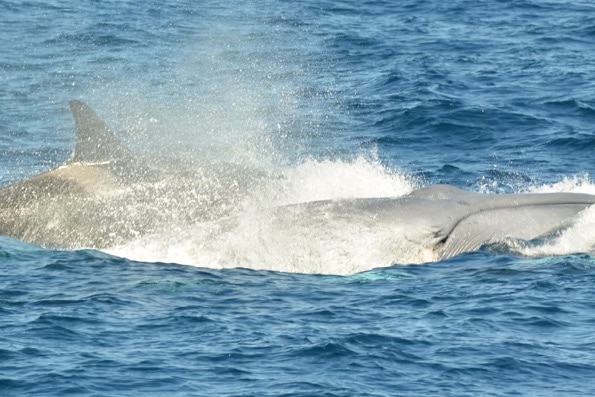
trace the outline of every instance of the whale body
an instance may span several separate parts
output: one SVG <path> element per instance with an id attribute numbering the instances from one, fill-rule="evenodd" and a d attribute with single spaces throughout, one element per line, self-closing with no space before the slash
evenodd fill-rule
<path id="1" fill-rule="evenodd" d="M 116 136 L 88 105 L 79 101 L 71 101 L 70 106 L 75 120 L 77 135 L 74 154 L 65 165 L 0 189 L 0 235 L 47 247 L 68 249 L 89 248 L 103 249 L 123 244 L 145 235 L 157 234 L 168 228 L 239 217 L 232 202 L 264 178 L 261 174 L 244 173 L 239 178 L 238 169 L 227 165 L 211 166 L 205 170 L 195 166 L 185 168 L 171 162 L 145 158 L 136 155 L 122 145 Z M 432 252 L 430 261 L 448 258 L 508 239 L 530 240 L 546 236 L 571 224 L 582 211 L 595 204 L 595 195 L 572 193 L 499 194 L 479 194 L 444 185 L 437 185 L 420 189 L 401 197 L 344 199 L 309 202 L 262 210 L 263 218 L 274 224 L 278 231 L 258 241 L 266 245 L 286 232 L 289 242 L 297 224 L 303 229 L 333 230 L 349 223 L 358 223 L 371 230 L 397 228 L 401 231 L 400 238 Z"/>
<path id="2" fill-rule="evenodd" d="M 247 184 L 254 185 L 262 175 L 231 164 L 200 164 L 168 158 L 146 158 L 135 154 L 122 145 L 114 133 L 85 102 L 72 100 L 70 106 L 76 125 L 76 141 L 74 153 L 66 164 L 41 174 L 0 189 L 0 235 L 51 248 L 69 249 L 88 248 L 100 249 L 123 243 L 139 236 L 160 231 L 175 225 L 184 225 L 226 216 L 233 207 L 233 202 L 239 199 Z"/>
<path id="3" fill-rule="evenodd" d="M 576 193 L 491 194 L 483 194 L 466 191 L 449 185 L 433 185 L 396 198 L 369 198 L 342 200 L 331 200 L 299 204 L 277 210 L 276 221 L 289 225 L 296 222 L 296 218 L 325 219 L 337 220 L 345 226 L 347 222 L 356 223 L 368 228 L 383 230 L 399 230 L 399 235 L 413 245 L 429 251 L 430 255 L 418 262 L 443 260 L 467 252 L 475 251 L 483 246 L 511 240 L 532 240 L 549 236 L 573 224 L 580 213 L 595 204 L 595 195 Z"/>

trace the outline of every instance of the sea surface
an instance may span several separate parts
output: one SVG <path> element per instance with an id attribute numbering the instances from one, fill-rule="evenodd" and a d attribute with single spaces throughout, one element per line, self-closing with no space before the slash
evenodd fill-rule
<path id="1" fill-rule="evenodd" d="M 481 193 L 578 192 L 595 194 L 595 6 L 591 1 L 531 0 L 509 1 L 298 1 L 264 0 L 232 2 L 217 0 L 189 1 L 0 0 L 0 186 L 5 186 L 62 165 L 72 156 L 76 129 L 67 102 L 76 98 L 91 105 L 132 150 L 141 154 L 249 169 L 276 176 L 265 187 L 207 185 L 230 200 L 230 211 L 241 221 L 246 210 L 324 199 L 400 196 L 420 187 L 442 183 Z M 173 227 L 111 249 L 52 250 L 0 236 L 0 396 L 593 396 L 595 385 L 595 210 L 558 235 L 536 243 L 490 246 L 440 262 L 425 263 L 397 254 L 390 263 L 377 259 L 376 250 L 386 236 L 362 233 L 356 228 L 340 227 L 327 240 L 312 228 L 291 243 L 259 234 L 247 220 L 237 232 L 215 237 L 200 227 Z"/>

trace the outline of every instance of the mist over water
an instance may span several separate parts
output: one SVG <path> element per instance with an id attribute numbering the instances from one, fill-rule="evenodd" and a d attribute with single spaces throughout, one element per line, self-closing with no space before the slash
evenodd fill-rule
<path id="1" fill-rule="evenodd" d="M 107 251 L 133 259 L 182 263 L 215 268 L 236 266 L 316 273 L 349 273 L 392 264 L 393 254 L 386 248 L 373 249 L 394 239 L 398 232 L 366 230 L 367 242 L 356 241 L 360 238 L 358 219 L 353 226 L 344 221 L 316 231 L 307 220 L 296 219 L 296 223 L 277 230 L 267 223 L 266 210 L 273 207 L 319 200 L 370 197 L 398 197 L 421 185 L 415 178 L 387 167 L 379 160 L 374 147 L 354 151 L 340 145 L 342 138 L 352 133 L 336 122 L 345 104 L 332 79 L 333 64 L 319 39 L 307 33 L 310 28 L 294 21 L 290 15 L 297 10 L 289 9 L 281 15 L 256 16 L 263 23 L 246 25 L 244 17 L 231 16 L 216 8 L 207 10 L 219 16 L 221 22 L 208 30 L 197 29 L 193 39 L 182 44 L 179 52 L 162 66 L 163 76 L 153 73 L 146 79 L 142 76 L 124 81 L 117 76 L 92 87 L 90 100 L 121 130 L 128 132 L 122 138 L 134 149 L 145 155 L 170 157 L 200 171 L 201 178 L 208 178 L 210 166 L 221 168 L 229 164 L 235 174 L 221 182 L 215 180 L 204 185 L 213 187 L 206 195 L 224 196 L 232 206 L 226 219 L 188 226 L 172 223 L 158 232 Z M 249 182 L 253 173 L 263 173 L 256 183 Z M 336 263 L 337 268 L 325 269 L 329 263 Z M 174 191 L 183 190 L 184 186 L 174 186 Z M 155 89 L 165 91 L 154 96 Z"/>
<path id="2" fill-rule="evenodd" d="M 318 150 L 328 157 L 335 158 L 338 152 L 333 142 L 342 132 L 333 121 L 342 102 L 329 75 L 333 66 L 317 38 L 307 33 L 309 28 L 294 20 L 290 14 L 299 13 L 300 7 L 289 7 L 285 10 L 276 9 L 262 13 L 243 4 L 233 13 L 216 5 L 203 7 L 204 18 L 216 20 L 216 24 L 189 26 L 188 33 L 175 49 L 170 49 L 157 60 L 148 59 L 146 65 L 136 65 L 141 69 L 138 74 L 107 73 L 86 86 L 86 100 L 102 109 L 104 114 L 112 115 L 136 149 L 153 154 L 168 155 L 206 162 L 226 162 L 270 170 L 275 166 L 300 163 L 312 156 L 319 158 Z"/>

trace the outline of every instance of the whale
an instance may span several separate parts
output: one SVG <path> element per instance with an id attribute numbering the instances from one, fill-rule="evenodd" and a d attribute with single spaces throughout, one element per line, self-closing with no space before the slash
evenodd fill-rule
<path id="1" fill-rule="evenodd" d="M 393 230 L 401 241 L 395 245 L 405 246 L 403 239 L 412 247 L 425 254 L 412 261 L 417 263 L 434 262 L 454 257 L 463 253 L 476 251 L 483 247 L 501 243 L 540 240 L 552 237 L 575 224 L 582 214 L 595 204 L 595 195 L 580 193 L 535 193 L 513 194 L 486 194 L 467 191 L 448 185 L 432 185 L 399 197 L 364 198 L 358 199 L 328 200 L 297 204 L 275 209 L 270 221 L 278 229 L 272 234 L 278 234 L 301 220 L 309 219 L 310 224 L 328 228 L 329 221 L 335 224 L 331 228 L 348 228 L 353 225 L 358 225 L 351 230 Z"/>
<path id="2" fill-rule="evenodd" d="M 0 189 L 0 235 L 49 248 L 70 249 L 94 248 L 104 249 L 124 244 L 138 238 L 189 225 L 220 221 L 229 228 L 241 217 L 241 206 L 235 205 L 250 190 L 272 176 L 227 164 L 189 165 L 165 159 L 150 158 L 136 154 L 122 144 L 116 133 L 85 102 L 74 100 L 69 103 L 75 123 L 76 133 L 74 153 L 64 165 Z M 442 260 L 492 244 L 513 240 L 531 241 L 553 235 L 570 226 L 588 209 L 595 204 L 595 195 L 574 193 L 485 194 L 468 191 L 447 185 L 433 185 L 396 197 L 359 198 L 312 201 L 256 210 L 256 217 L 270 223 L 266 228 L 271 234 L 258 239 L 259 244 L 273 244 L 285 234 L 289 243 L 296 240 L 296 230 L 306 231 L 318 229 L 323 233 L 355 224 L 361 230 L 399 230 L 398 239 L 431 253 L 421 262 Z"/>
<path id="3" fill-rule="evenodd" d="M 0 189 L 0 235 L 49 248 L 66 249 L 93 248 L 99 249 L 123 243 L 144 234 L 155 233 L 168 228 L 225 216 L 233 209 L 234 202 L 239 200 L 247 185 L 256 185 L 263 175 L 240 166 L 229 164 L 200 163 L 167 157 L 149 157 L 138 155 L 123 145 L 117 135 L 87 103 L 73 99 L 69 104 L 75 122 L 76 136 L 74 151 L 67 163 L 48 171 Z"/>

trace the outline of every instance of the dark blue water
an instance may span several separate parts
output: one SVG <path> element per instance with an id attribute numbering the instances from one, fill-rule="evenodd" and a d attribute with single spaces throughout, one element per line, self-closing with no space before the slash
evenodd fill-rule
<path id="1" fill-rule="evenodd" d="M 576 191 L 595 193 L 595 132 L 595 7 L 589 2 L 524 1 L 382 2 L 281 2 L 265 0 L 235 4 L 225 2 L 45 1 L 0 0 L 0 182 L 5 185 L 63 164 L 73 152 L 74 126 L 67 103 L 71 98 L 87 101 L 138 151 L 237 163 L 284 174 L 286 183 L 259 197 L 272 205 L 309 199 L 402 194 L 414 187 L 440 182 L 481 192 Z M 358 255 L 344 260 L 312 264 L 312 269 L 261 270 L 257 261 L 242 269 L 217 270 L 226 262 L 206 267 L 187 266 L 195 261 L 203 263 L 206 253 L 197 248 L 191 233 L 177 230 L 116 250 L 120 256 L 144 258 L 140 263 L 92 250 L 55 252 L 6 238 L 0 238 L 0 396 L 106 395 L 189 396 L 337 396 L 436 395 L 451 396 L 556 395 L 595 395 L 595 319 L 594 224 L 592 216 L 557 239 L 530 251 L 493 247 L 430 265 L 383 267 L 371 260 L 369 240 L 358 241 L 357 231 L 343 231 Z M 348 275 L 353 268 L 370 270 Z M 301 253 L 298 245 L 287 257 Z"/>

